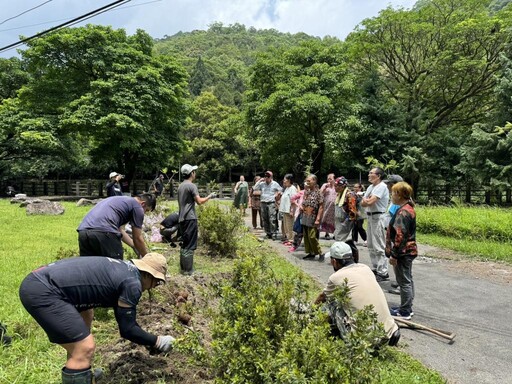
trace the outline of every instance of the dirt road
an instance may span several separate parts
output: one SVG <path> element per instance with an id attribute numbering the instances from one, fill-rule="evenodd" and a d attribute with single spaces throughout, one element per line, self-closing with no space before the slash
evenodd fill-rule
<path id="1" fill-rule="evenodd" d="M 400 343 L 401 347 L 425 365 L 441 373 L 452 384 L 512 383 L 512 267 L 503 264 L 490 262 L 460 261 L 454 253 L 437 248 L 420 245 L 420 256 L 414 261 L 413 268 L 415 287 L 414 316 L 412 321 L 456 333 L 455 341 L 450 343 L 439 337 L 423 332 L 404 329 Z M 301 260 L 305 254 L 302 247 L 292 254 L 279 241 L 263 240 L 288 260 L 302 269 L 323 284 L 333 271 L 328 258 L 323 262 Z M 399 296 L 388 293 L 390 282 L 382 282 L 381 286 L 385 292 L 390 306 L 399 304 Z M 367 248 L 359 246 L 361 263 L 370 264 Z M 332 241 L 321 240 L 322 247 L 326 253 Z M 264 234 L 259 230 L 254 230 L 254 234 L 259 237 Z"/>

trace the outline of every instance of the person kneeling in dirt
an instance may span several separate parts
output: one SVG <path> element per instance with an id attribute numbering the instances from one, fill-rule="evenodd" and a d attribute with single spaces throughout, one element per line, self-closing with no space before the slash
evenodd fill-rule
<path id="1" fill-rule="evenodd" d="M 31 316 L 37 321 L 47 334 L 50 341 L 59 344 L 66 349 L 68 359 L 62 371 L 62 384 L 89 384 L 102 375 L 101 369 L 90 371 L 96 343 L 91 333 L 92 315 L 92 307 L 113 307 L 121 336 L 137 344 L 151 346 L 162 352 L 169 352 L 175 339 L 171 336 L 156 336 L 141 329 L 136 320 L 136 307 L 143 292 L 166 282 L 167 262 L 163 255 L 155 253 L 148 253 L 141 259 L 126 261 L 100 256 L 80 257 L 61 260 L 39 268 L 31 272 L 22 282 L 19 292 L 22 303 Z"/>
<path id="2" fill-rule="evenodd" d="M 160 229 L 160 233 L 163 239 L 169 243 L 173 248 L 177 246 L 175 243 L 181 241 L 181 235 L 179 229 L 179 212 L 174 212 L 169 215 L 160 223 L 161 227 Z"/>
<path id="3" fill-rule="evenodd" d="M 373 305 L 373 309 L 377 315 L 377 320 L 383 324 L 387 338 L 386 342 L 391 346 L 395 346 L 398 342 L 400 338 L 400 332 L 398 327 L 391 315 L 390 315 L 387 302 L 383 292 L 376 280 L 372 271 L 367 265 L 360 263 L 355 263 L 353 258 L 351 246 L 343 242 L 335 242 L 331 247 L 329 253 L 325 255 L 330 257 L 331 264 L 335 272 L 330 276 L 326 285 L 322 293 L 315 299 L 315 304 L 325 303 L 334 297 L 334 293 L 336 289 L 347 281 L 350 295 L 349 307 L 342 309 L 343 314 L 336 313 L 337 305 L 327 305 L 327 309 L 331 318 L 330 323 L 336 326 L 338 331 L 343 335 L 346 331 L 343 322 L 345 314 L 350 314 L 362 309 L 366 306 Z"/>

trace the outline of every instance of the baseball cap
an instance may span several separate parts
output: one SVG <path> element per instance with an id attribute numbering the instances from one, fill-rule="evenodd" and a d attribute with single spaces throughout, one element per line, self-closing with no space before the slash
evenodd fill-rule
<path id="1" fill-rule="evenodd" d="M 268 177 L 273 177 L 273 173 L 270 171 L 266 171 L 264 175 L 266 176 L 264 177 L 270 176 Z"/>
<path id="2" fill-rule="evenodd" d="M 345 260 L 350 259 L 353 257 L 352 250 L 349 245 L 344 242 L 336 242 L 331 246 L 330 250 L 325 256 L 336 259 L 341 260 Z"/>
<path id="3" fill-rule="evenodd" d="M 141 271 L 149 272 L 154 278 L 161 280 L 165 282 L 166 278 L 167 268 L 167 263 L 166 259 L 162 254 L 156 253 L 148 253 L 141 259 L 132 259 L 132 261 L 137 268 Z"/>
<path id="4" fill-rule="evenodd" d="M 181 168 L 181 173 L 185 175 L 188 175 L 198 168 L 198 166 L 193 166 L 189 164 L 184 164 Z"/>
<path id="5" fill-rule="evenodd" d="M 112 172 L 109 174 L 109 178 L 111 178 L 115 177 L 119 175 L 117 172 Z"/>
<path id="6" fill-rule="evenodd" d="M 388 175 L 388 176 L 384 181 L 384 183 L 389 184 L 395 184 L 403 181 L 403 179 L 400 175 L 392 174 L 393 175 Z"/>
<path id="7" fill-rule="evenodd" d="M 335 179 L 335 184 L 338 185 L 346 185 L 348 184 L 348 180 L 343 176 L 341 176 Z"/>

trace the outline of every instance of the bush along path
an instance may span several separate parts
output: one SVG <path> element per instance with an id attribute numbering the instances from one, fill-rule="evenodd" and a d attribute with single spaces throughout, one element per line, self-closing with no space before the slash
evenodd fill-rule
<path id="1" fill-rule="evenodd" d="M 437 371 L 447 379 L 448 383 L 473 384 L 486 383 L 512 383 L 512 366 L 510 362 L 510 345 L 512 341 L 512 324 L 510 317 L 512 298 L 512 267 L 506 264 L 468 260 L 454 252 L 420 244 L 419 249 L 420 254 L 413 264 L 413 274 L 415 286 L 414 314 L 413 321 L 435 328 L 451 331 L 458 336 L 451 342 L 427 332 L 406 329 L 402 329 L 401 348 L 428 367 Z M 328 258 L 323 262 L 316 260 L 302 260 L 305 251 L 302 246 L 292 253 L 278 240 L 262 240 L 264 246 L 268 245 L 293 264 L 297 266 L 323 284 L 333 271 Z M 400 297 L 387 292 L 395 278 L 390 269 L 390 280 L 380 283 L 385 292 L 390 306 L 398 306 Z M 360 262 L 370 265 L 367 247 L 358 246 L 360 253 Z M 328 241 L 321 238 L 322 249 L 327 252 L 333 240 Z M 263 232 L 259 229 L 252 231 L 255 236 L 262 238 Z M 251 227 L 250 218 L 245 216 L 246 225 Z"/>

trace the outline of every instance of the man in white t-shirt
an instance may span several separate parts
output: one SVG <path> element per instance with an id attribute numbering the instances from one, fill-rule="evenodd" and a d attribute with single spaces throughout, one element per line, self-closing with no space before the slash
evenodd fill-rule
<path id="1" fill-rule="evenodd" d="M 373 167 L 368 174 L 368 179 L 371 184 L 366 191 L 360 205 L 365 208 L 368 219 L 367 222 L 368 247 L 373 271 L 378 282 L 389 279 L 388 268 L 388 260 L 385 255 L 385 243 L 386 229 L 384 221 L 388 206 L 389 200 L 389 192 L 387 187 L 383 180 L 384 178 L 384 171 L 379 167 Z"/>
<path id="2" fill-rule="evenodd" d="M 332 301 L 335 291 L 347 281 L 347 285 L 349 289 L 350 300 L 347 306 L 343 306 L 343 311 L 345 315 L 351 318 L 356 311 L 363 310 L 367 305 L 372 305 L 374 311 L 377 315 L 378 322 L 382 323 L 386 336 L 386 341 L 389 345 L 393 346 L 397 344 L 400 337 L 400 333 L 398 327 L 390 313 L 386 299 L 382 290 L 375 280 L 371 270 L 367 265 L 360 263 L 355 263 L 352 255 L 352 251 L 349 245 L 343 242 L 335 242 L 331 247 L 329 252 L 325 256 L 330 257 L 331 263 L 335 272 L 330 277 L 323 291 L 314 302 L 317 304 Z M 337 321 L 332 317 L 337 317 L 328 306 L 331 322 Z M 341 327 L 336 323 L 339 329 Z"/>

